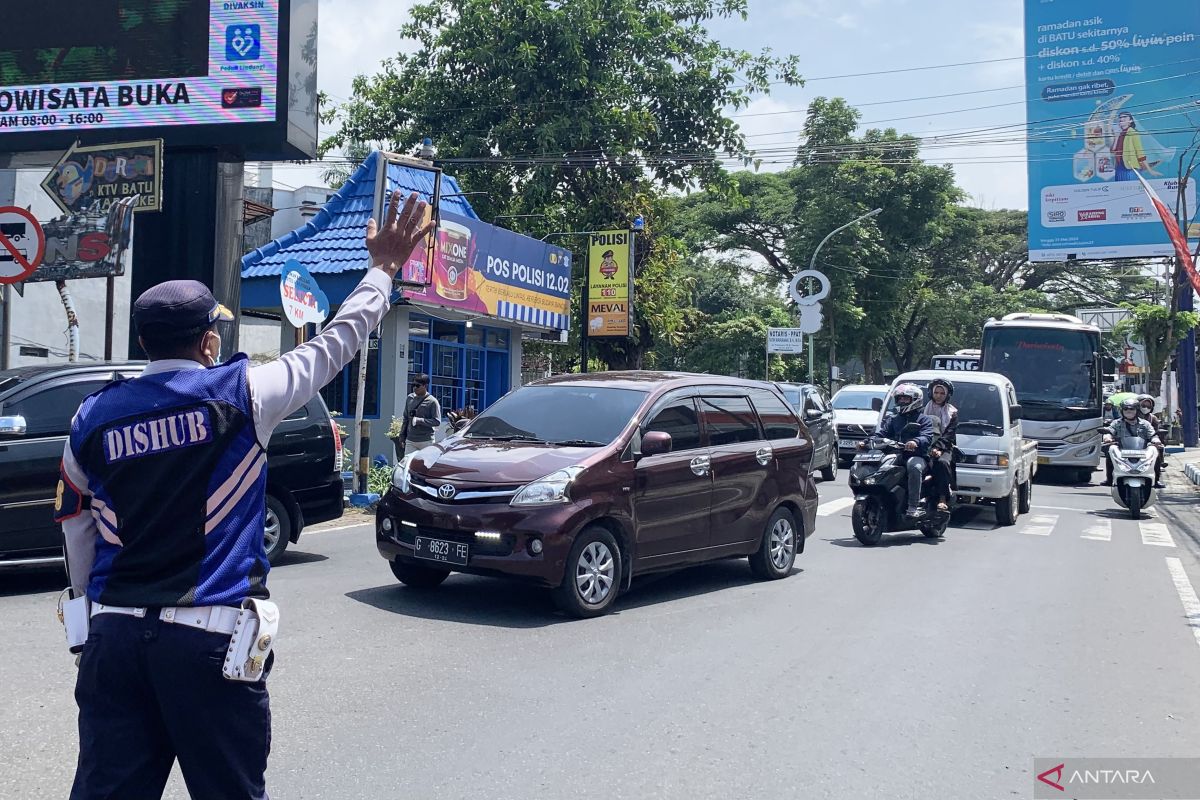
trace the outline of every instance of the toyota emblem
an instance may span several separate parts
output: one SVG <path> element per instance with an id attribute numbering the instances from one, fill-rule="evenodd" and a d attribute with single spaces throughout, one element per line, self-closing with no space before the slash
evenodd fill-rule
<path id="1" fill-rule="evenodd" d="M 453 498 L 456 494 L 456 490 L 454 486 L 448 483 L 446 484 L 442 484 L 438 489 L 439 498 L 448 500 Z"/>

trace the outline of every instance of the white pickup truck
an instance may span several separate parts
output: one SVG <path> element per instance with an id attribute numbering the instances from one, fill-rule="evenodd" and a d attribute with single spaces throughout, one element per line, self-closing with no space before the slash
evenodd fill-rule
<path id="1" fill-rule="evenodd" d="M 1014 525 L 1019 514 L 1030 511 L 1033 478 L 1037 470 L 1037 440 L 1023 438 L 1021 430 L 1021 410 L 1012 384 L 1005 376 L 996 373 L 929 370 L 904 373 L 893 382 L 886 407 L 889 411 L 893 407 L 892 392 L 899 383 L 912 383 L 924 388 L 936 377 L 950 381 L 955 389 L 951 402 L 958 410 L 957 445 L 962 455 L 956 466 L 958 498 L 960 502 L 975 503 L 989 502 L 995 505 L 997 521 L 1003 526 Z"/>

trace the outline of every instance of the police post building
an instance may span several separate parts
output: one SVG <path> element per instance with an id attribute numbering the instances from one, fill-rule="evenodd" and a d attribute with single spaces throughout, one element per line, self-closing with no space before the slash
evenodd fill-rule
<path id="1" fill-rule="evenodd" d="M 369 342 L 363 416 L 371 425 L 370 455 L 394 456 L 391 443 L 384 437 L 393 415 L 401 417 L 412 374 L 427 373 L 431 379 L 429 389 L 445 411 L 470 407 L 481 411 L 520 383 L 522 338 L 555 339 L 569 327 L 571 254 L 563 249 L 480 221 L 453 178 L 443 176 L 437 252 L 425 287 L 393 291 L 393 307 Z M 382 189 L 431 197 L 435 189 L 430 172 L 405 165 L 378 152 L 372 154 L 309 222 L 242 257 L 241 306 L 244 312 L 280 317 L 280 353 L 315 334 L 317 325 L 297 329 L 285 320 L 281 300 L 281 277 L 290 261 L 301 264 L 328 298 L 331 318 L 369 266 L 363 233 Z M 331 413 L 346 425 L 354 420 L 361 352 L 321 393 Z"/>

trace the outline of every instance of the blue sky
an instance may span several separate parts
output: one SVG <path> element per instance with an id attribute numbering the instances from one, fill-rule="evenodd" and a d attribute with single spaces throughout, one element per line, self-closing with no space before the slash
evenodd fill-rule
<path id="1" fill-rule="evenodd" d="M 803 76 L 814 79 L 802 88 L 780 87 L 741 112 L 737 119 L 754 145 L 765 149 L 795 146 L 807 103 L 815 96 L 839 96 L 862 108 L 863 121 L 921 136 L 1024 122 L 1022 0 L 750 0 L 749 20 L 719 22 L 709 27 L 715 37 L 728 45 L 752 50 L 769 47 L 778 54 L 799 54 Z M 405 47 L 396 32 L 406 17 L 412 0 L 320 0 L 320 87 L 340 100 L 349 95 L 351 78 L 358 73 L 373 73 L 381 60 Z M 1024 152 L 1018 132 L 984 144 L 951 147 L 941 142 L 926 149 L 926 160 L 952 164 L 971 204 L 987 208 L 1027 208 Z M 276 183 L 295 187 L 314 180 L 319 171 L 283 165 L 275 171 Z M 848 78 L 817 78 L 991 59 L 1005 60 L 960 67 Z M 961 96 L 917 100 L 913 98 L 956 94 Z"/>

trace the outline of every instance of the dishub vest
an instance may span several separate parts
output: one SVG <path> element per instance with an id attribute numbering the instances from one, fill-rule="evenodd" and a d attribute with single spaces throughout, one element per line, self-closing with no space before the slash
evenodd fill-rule
<path id="1" fill-rule="evenodd" d="M 265 578 L 269 569 L 263 542 L 267 454 L 256 438 L 248 380 L 248 361 L 241 355 L 215 368 L 171 371 L 111 383 L 84 401 L 73 424 L 69 443 L 90 484 L 91 513 L 101 534 L 86 594 L 95 602 L 118 606 L 237 605 L 247 597 L 267 598 Z"/>

